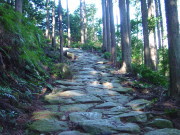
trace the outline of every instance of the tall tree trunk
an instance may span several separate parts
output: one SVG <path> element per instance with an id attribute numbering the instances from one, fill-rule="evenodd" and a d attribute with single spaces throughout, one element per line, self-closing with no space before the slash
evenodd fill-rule
<path id="1" fill-rule="evenodd" d="M 157 70 L 157 49 L 155 39 L 155 34 L 154 36 L 155 32 L 155 26 L 151 27 L 153 28 L 149 28 L 149 40 L 150 54 L 150 58 L 151 64 L 150 68 L 154 70 Z M 154 19 L 154 9 L 153 0 L 148 0 L 148 18 L 150 19 Z"/>
<path id="2" fill-rule="evenodd" d="M 107 51 L 111 53 L 111 35 L 110 30 L 111 32 L 110 27 L 110 19 L 109 6 L 109 0 L 106 0 L 106 21 L 107 25 L 106 23 L 107 27 Z"/>
<path id="3" fill-rule="evenodd" d="M 68 0 L 66 1 L 67 3 L 67 19 L 68 33 L 68 47 L 70 47 L 71 43 L 71 34 L 70 23 L 69 10 L 69 5 Z"/>
<path id="4" fill-rule="evenodd" d="M 23 0 L 15 0 L 15 10 L 21 13 L 22 13 L 22 8 Z"/>
<path id="5" fill-rule="evenodd" d="M 147 22 L 148 17 L 148 13 L 146 0 L 141 0 L 141 5 L 142 21 L 143 31 L 144 47 L 144 64 L 148 67 L 152 66 L 151 65 L 150 59 L 150 55 L 149 40 L 148 25 L 148 20 Z"/>
<path id="6" fill-rule="evenodd" d="M 167 22 L 168 39 L 169 53 L 169 57 L 170 75 L 170 95 L 176 97 L 179 101 L 180 99 L 180 39 L 179 28 L 178 13 L 177 4 L 177 0 L 165 0 L 165 6 Z"/>
<path id="7" fill-rule="evenodd" d="M 125 0 L 119 0 L 120 13 L 121 19 L 121 36 L 122 52 L 122 66 L 120 70 L 125 73 L 128 72 L 132 71 L 131 70 L 131 55 L 129 39 L 130 38 L 129 35 L 128 27 L 127 18 L 127 11 L 126 7 Z"/>
<path id="8" fill-rule="evenodd" d="M 159 7 L 158 0 L 155 0 L 155 5 L 156 13 L 156 17 L 158 20 L 156 25 L 157 29 L 158 42 L 158 46 L 161 50 L 162 45 L 162 43 L 161 45 L 162 39 L 160 29 L 160 23 L 159 19 L 160 19 L 159 11 Z"/>
<path id="9" fill-rule="evenodd" d="M 163 19 L 162 14 L 161 1 L 159 0 L 158 1 L 159 12 L 160 22 L 161 31 L 161 35 L 162 39 L 161 37 L 162 41 L 161 44 L 162 42 L 161 46 L 164 47 L 164 32 Z"/>
<path id="10" fill-rule="evenodd" d="M 83 6 L 83 2 L 84 1 L 80 0 L 80 11 L 81 25 L 81 44 L 84 44 L 85 43 L 84 34 L 85 36 L 84 29 L 84 17 Z"/>
<path id="11" fill-rule="evenodd" d="M 111 40 L 111 60 L 116 66 L 116 46 L 115 35 L 115 31 L 114 20 L 113 7 L 112 0 L 109 0 L 109 5 L 110 19 L 110 26 Z"/>
<path id="12" fill-rule="evenodd" d="M 62 9 L 61 0 L 59 0 L 59 9 L 58 7 L 59 11 L 59 29 L 60 43 L 60 62 L 63 62 L 63 35 L 62 22 Z"/>
<path id="13" fill-rule="evenodd" d="M 106 16 L 106 0 L 102 0 L 102 12 L 103 26 L 103 47 L 102 45 L 103 48 L 102 49 L 104 52 L 107 51 L 107 29 Z"/>
<path id="14" fill-rule="evenodd" d="M 132 52 L 131 48 L 132 50 L 131 45 L 131 29 L 130 16 L 130 4 L 129 0 L 126 0 L 126 5 L 127 11 L 126 9 L 127 15 L 127 23 L 128 31 L 128 35 L 129 39 L 128 37 L 129 41 L 128 40 L 129 44 L 130 50 L 129 48 L 130 52 L 130 56 L 132 53 Z"/>
<path id="15" fill-rule="evenodd" d="M 56 23 L 55 18 L 55 0 L 54 0 L 52 10 L 52 48 L 53 46 L 55 50 L 56 49 L 56 45 L 55 32 L 55 24 L 56 26 L 55 21 Z"/>
<path id="16" fill-rule="evenodd" d="M 50 37 L 49 33 L 50 29 L 49 16 L 49 0 L 46 0 L 46 38 L 50 39 Z"/>
<path id="17" fill-rule="evenodd" d="M 83 5 L 84 19 L 84 41 L 86 44 L 87 40 L 87 20 L 86 15 L 87 17 L 86 12 L 86 5 L 85 0 L 83 0 Z"/>

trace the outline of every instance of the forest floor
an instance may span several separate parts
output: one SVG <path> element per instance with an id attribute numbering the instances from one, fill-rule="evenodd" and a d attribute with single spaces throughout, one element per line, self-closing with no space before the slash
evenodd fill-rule
<path id="1" fill-rule="evenodd" d="M 68 52 L 75 54 L 75 59 L 71 61 L 70 67 L 71 67 L 73 74 L 73 79 L 65 80 L 56 80 L 53 84 L 53 91 L 45 95 L 42 102 L 34 103 L 39 105 L 36 110 L 32 115 L 31 122 L 28 126 L 27 134 L 36 135 L 43 134 L 60 135 L 142 135 L 156 135 L 154 134 L 163 135 L 180 135 L 179 124 L 178 126 L 179 120 L 176 109 L 166 112 L 158 107 L 164 104 L 159 105 L 155 104 L 156 100 L 148 97 L 148 89 L 139 91 L 138 88 L 132 88 L 131 84 L 132 76 L 119 74 L 116 69 L 111 66 L 108 61 L 93 53 L 84 51 L 80 49 L 67 49 Z M 167 105 L 173 105 L 172 102 L 166 102 Z M 141 96 L 143 92 L 141 91 L 146 91 L 143 97 Z M 168 113 L 174 117 L 171 117 L 164 113 Z"/>

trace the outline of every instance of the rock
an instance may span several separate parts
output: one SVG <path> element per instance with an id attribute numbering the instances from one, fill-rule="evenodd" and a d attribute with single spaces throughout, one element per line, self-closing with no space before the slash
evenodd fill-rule
<path id="1" fill-rule="evenodd" d="M 103 96 L 102 98 L 104 101 L 117 103 L 122 104 L 124 104 L 130 101 L 132 97 L 123 95 L 121 94 L 120 94 L 116 96 Z"/>
<path id="2" fill-rule="evenodd" d="M 68 91 L 60 92 L 56 93 L 57 96 L 62 97 L 68 97 L 66 98 L 71 97 L 79 96 L 83 96 L 86 94 L 84 92 L 76 90 L 72 90 Z"/>
<path id="3" fill-rule="evenodd" d="M 87 133 L 82 133 L 78 131 L 65 131 L 58 134 L 59 135 L 91 135 Z"/>
<path id="4" fill-rule="evenodd" d="M 124 92 L 124 94 L 133 92 L 133 89 L 131 88 L 125 88 L 122 87 L 118 88 L 114 88 L 113 90 L 117 91 L 118 92 L 123 94 Z"/>
<path id="5" fill-rule="evenodd" d="M 60 111 L 65 112 L 71 112 L 75 111 L 82 112 L 86 111 L 91 107 L 97 104 L 73 104 L 71 105 L 65 105 L 60 107 Z"/>
<path id="6" fill-rule="evenodd" d="M 148 121 L 146 114 L 144 112 L 140 112 L 132 111 L 134 112 L 125 113 L 118 115 L 120 118 L 120 119 L 124 118 L 127 120 L 125 121 L 132 122 L 139 122 L 143 123 L 147 122 L 147 119 Z"/>
<path id="7" fill-rule="evenodd" d="M 103 113 L 104 114 L 108 115 L 109 116 L 114 116 L 127 112 L 129 112 L 129 109 L 125 107 L 121 106 L 116 106 L 118 107 L 114 107 L 108 110 L 104 110 Z"/>
<path id="8" fill-rule="evenodd" d="M 52 104 L 69 104 L 76 103 L 71 99 L 69 99 L 58 96 L 58 94 L 49 93 L 51 94 L 46 95 L 44 100 Z"/>
<path id="9" fill-rule="evenodd" d="M 66 86 L 83 86 L 85 84 L 74 82 L 75 81 L 62 80 L 56 80 L 55 83 Z"/>
<path id="10" fill-rule="evenodd" d="M 110 102 L 106 102 L 102 104 L 100 104 L 95 106 L 95 108 L 103 109 L 104 108 L 111 108 L 119 105 L 116 103 Z"/>
<path id="11" fill-rule="evenodd" d="M 149 133 L 145 133 L 145 135 L 180 135 L 180 130 L 176 129 L 168 128 L 163 128 L 165 129 L 160 129 L 148 132 Z"/>
<path id="12" fill-rule="evenodd" d="M 133 123 L 130 123 L 124 124 L 117 119 L 116 120 L 111 118 L 112 119 L 106 119 L 90 120 L 85 120 L 79 123 L 79 127 L 80 126 L 87 132 L 93 135 L 102 134 L 112 134 L 121 132 L 138 133 L 140 132 L 140 129 L 138 125 Z"/>
<path id="13" fill-rule="evenodd" d="M 97 112 L 74 112 L 70 114 L 69 115 L 70 121 L 75 122 L 73 123 L 77 123 L 85 120 L 94 120 L 101 119 L 102 118 L 102 114 Z"/>
<path id="14" fill-rule="evenodd" d="M 34 112 L 33 115 L 32 119 L 35 120 L 49 119 L 54 119 L 62 116 L 62 113 L 60 112 L 54 112 L 46 110 L 41 110 L 43 111 Z"/>
<path id="15" fill-rule="evenodd" d="M 34 121 L 30 126 L 29 124 L 29 129 L 32 130 L 41 132 L 45 133 L 52 132 L 61 131 L 68 130 L 68 126 L 67 123 L 60 121 L 59 121 L 56 119 L 42 119 L 44 120 L 40 120 Z"/>
<path id="16" fill-rule="evenodd" d="M 73 76 L 71 71 L 68 65 L 63 63 L 59 63 L 55 65 L 52 70 L 52 74 L 54 78 L 56 78 L 60 77 L 64 79 L 72 79 L 72 75 Z"/>
<path id="17" fill-rule="evenodd" d="M 171 121 L 166 119 L 157 118 L 155 119 L 151 122 L 148 123 L 149 126 L 160 128 L 173 128 L 173 125 Z"/>
<path id="18" fill-rule="evenodd" d="M 122 88 L 122 86 L 118 83 L 104 82 L 103 84 L 104 88 L 112 89 L 113 88 Z"/>
<path id="19" fill-rule="evenodd" d="M 146 127 L 143 129 L 147 132 L 156 130 L 154 128 L 150 127 Z"/>
<path id="20" fill-rule="evenodd" d="M 85 96 L 80 96 L 72 97 L 73 100 L 78 103 L 78 102 L 81 103 L 92 103 L 101 102 L 103 101 L 99 98 L 95 96 L 91 95 L 83 95 Z"/>
<path id="21" fill-rule="evenodd" d="M 50 111 L 57 112 L 58 112 L 59 108 L 59 106 L 57 105 L 46 105 L 43 107 Z"/>
<path id="22" fill-rule="evenodd" d="M 145 107 L 150 106 L 151 102 L 147 100 L 141 99 L 136 99 L 138 100 L 133 100 L 126 105 L 129 106 L 134 110 L 139 111 L 139 110 L 143 110 Z"/>

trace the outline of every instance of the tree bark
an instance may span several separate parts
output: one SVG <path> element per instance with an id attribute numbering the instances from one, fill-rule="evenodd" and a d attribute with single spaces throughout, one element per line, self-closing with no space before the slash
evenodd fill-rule
<path id="1" fill-rule="evenodd" d="M 15 10 L 21 13 L 22 15 L 22 6 L 23 0 L 15 0 Z"/>
<path id="2" fill-rule="evenodd" d="M 84 24 L 83 22 L 84 26 L 84 41 L 86 44 L 87 40 L 87 19 L 86 15 L 87 17 L 86 12 L 86 5 L 85 0 L 83 0 L 83 5 L 84 19 Z"/>
<path id="3" fill-rule="evenodd" d="M 102 12 L 103 26 L 103 44 L 102 48 L 103 52 L 106 52 L 107 50 L 107 29 L 106 16 L 106 0 L 102 0 Z"/>
<path id="4" fill-rule="evenodd" d="M 107 25 L 106 23 L 107 27 L 107 52 L 110 52 L 111 54 L 111 35 L 110 30 L 111 32 L 110 27 L 110 19 L 109 6 L 109 0 L 106 0 L 106 21 Z"/>
<path id="5" fill-rule="evenodd" d="M 50 39 L 50 35 L 49 34 L 50 29 L 49 26 L 50 28 L 49 24 L 50 26 L 49 20 L 49 0 L 46 0 L 46 38 L 49 39 Z"/>
<path id="6" fill-rule="evenodd" d="M 111 40 L 111 60 L 114 64 L 115 66 L 116 64 L 116 46 L 115 35 L 115 31 L 114 20 L 113 7 L 112 0 L 109 0 L 109 5 L 110 19 L 110 26 Z"/>
<path id="7" fill-rule="evenodd" d="M 59 11 L 59 29 L 60 43 L 60 62 L 63 62 L 63 35 L 62 22 L 62 9 L 61 0 L 59 0 L 59 9 L 58 7 Z"/>
<path id="8" fill-rule="evenodd" d="M 56 49 L 56 45 L 55 32 L 55 25 L 56 25 L 55 21 L 56 23 L 55 18 L 55 0 L 54 0 L 52 10 L 52 46 L 55 50 Z"/>
<path id="9" fill-rule="evenodd" d="M 150 68 L 153 70 L 157 70 L 157 49 L 156 45 L 155 32 L 155 26 L 151 27 L 153 28 L 149 28 L 149 39 L 150 55 L 150 61 L 151 63 Z M 148 0 L 148 18 L 150 19 L 154 19 L 154 9 L 153 0 Z"/>
<path id="10" fill-rule="evenodd" d="M 157 29 L 158 41 L 158 46 L 160 50 L 162 47 L 162 43 L 161 45 L 162 39 L 160 29 L 160 23 L 159 19 L 160 19 L 159 11 L 159 7 L 158 0 L 155 0 L 155 5 L 156 13 L 156 17 L 158 20 L 156 25 Z"/>
<path id="11" fill-rule="evenodd" d="M 162 44 L 161 45 L 163 49 L 164 45 L 164 32 L 163 19 L 162 14 L 161 1 L 159 0 L 158 1 L 159 12 L 160 22 L 161 31 L 161 35 L 162 39 L 161 37 L 162 41 Z"/>
<path id="12" fill-rule="evenodd" d="M 177 0 L 165 0 L 165 6 L 167 22 L 168 40 L 169 53 L 169 57 L 170 75 L 170 95 L 176 97 L 179 101 L 180 99 L 180 39 L 179 28 L 178 13 L 177 4 Z"/>
<path id="13" fill-rule="evenodd" d="M 84 34 L 85 34 L 84 31 L 84 17 L 83 6 L 83 2 L 84 1 L 80 0 L 80 12 L 81 26 L 81 44 L 84 44 L 85 43 Z"/>
<path id="14" fill-rule="evenodd" d="M 148 16 L 148 12 L 147 7 L 146 0 L 141 0 L 141 5 L 142 21 L 143 31 L 144 47 L 144 64 L 148 67 L 152 66 L 151 65 L 150 59 L 150 55 L 149 40 L 148 25 L 148 20 L 147 22 Z"/>
<path id="15" fill-rule="evenodd" d="M 131 70 L 131 55 L 129 39 L 130 38 L 129 35 L 128 27 L 127 18 L 128 17 L 127 14 L 127 10 L 125 2 L 125 0 L 119 0 L 120 13 L 121 19 L 121 36 L 122 52 L 122 66 L 120 70 L 125 73 L 128 72 L 132 71 Z"/>
<path id="16" fill-rule="evenodd" d="M 67 19 L 68 33 L 68 47 L 70 47 L 71 43 L 71 34 L 70 23 L 69 10 L 69 5 L 68 0 L 67 1 Z"/>

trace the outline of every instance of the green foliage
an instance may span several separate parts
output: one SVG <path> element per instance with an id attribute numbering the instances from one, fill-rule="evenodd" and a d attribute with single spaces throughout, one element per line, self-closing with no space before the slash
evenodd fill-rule
<path id="1" fill-rule="evenodd" d="M 109 52 L 105 52 L 103 55 L 104 58 L 106 59 L 110 59 L 111 57 L 111 53 Z"/>
<path id="2" fill-rule="evenodd" d="M 82 45 L 82 49 L 87 50 L 92 50 L 93 52 L 93 50 L 97 51 L 101 51 L 101 43 L 96 41 L 97 42 L 90 41 L 86 41 L 88 42 Z"/>
<path id="3" fill-rule="evenodd" d="M 153 32 L 157 23 L 160 19 L 161 18 L 157 18 L 152 16 L 153 17 L 148 18 L 148 26 L 149 30 L 153 30 Z"/>
<path id="4" fill-rule="evenodd" d="M 52 66 L 51 71 L 51 75 L 52 73 L 53 78 L 57 78 L 70 79 L 72 78 L 72 73 L 67 64 L 61 63 L 57 63 L 59 64 L 54 64 L 56 65 Z"/>
<path id="5" fill-rule="evenodd" d="M 0 97 L 8 99 L 15 101 L 17 101 L 16 97 L 13 95 L 13 90 L 7 87 L 1 87 L 0 85 Z"/>
<path id="6" fill-rule="evenodd" d="M 143 60 L 142 62 L 143 54 L 143 44 L 142 40 L 138 39 L 137 37 L 133 36 L 131 41 L 132 49 L 132 62 L 138 64 L 142 64 Z"/>
<path id="7" fill-rule="evenodd" d="M 20 14 L 15 12 L 12 8 L 7 5 L 1 5 L 0 8 L 0 22 L 3 26 L 6 32 L 4 32 L 9 34 L 5 35 L 5 37 L 10 38 L 8 39 L 12 41 L 8 44 L 4 46 L 0 46 L 1 50 L 5 50 L 3 51 L 7 53 L 12 55 L 9 57 L 13 57 L 14 61 L 16 61 L 16 66 L 21 66 L 29 67 L 29 69 L 35 71 L 37 78 L 40 76 L 38 72 L 44 72 L 42 66 L 41 68 L 41 63 L 46 64 L 48 64 L 49 60 L 45 55 L 43 49 L 43 48 L 45 44 L 45 40 L 42 31 L 37 27 L 36 27 L 34 22 L 32 22 L 26 18 L 21 16 Z M 6 37 L 8 36 L 12 35 L 11 36 L 13 37 Z M 22 20 L 20 22 L 19 18 L 20 19 Z"/>
<path id="8" fill-rule="evenodd" d="M 166 115 L 170 116 L 171 117 L 177 118 L 178 113 L 180 113 L 180 110 L 175 108 L 168 108 L 164 110 Z"/>
<path id="9" fill-rule="evenodd" d="M 140 78 L 144 79 L 146 81 L 155 85 L 158 85 L 166 87 L 168 86 L 168 81 L 166 77 L 162 75 L 157 71 L 153 71 L 149 68 L 145 67 L 147 66 L 141 65 L 137 65 L 135 64 L 131 67 L 133 67 L 133 72 Z"/>
<path id="10" fill-rule="evenodd" d="M 122 52 L 121 47 L 117 46 L 116 48 L 117 52 L 117 62 L 120 62 L 121 64 L 122 60 Z"/>
<path id="11" fill-rule="evenodd" d="M 169 49 L 163 48 L 158 50 L 159 54 L 159 69 L 160 73 L 166 76 L 169 76 L 169 65 L 168 54 L 168 50 Z"/>
<path id="12" fill-rule="evenodd" d="M 82 46 L 82 44 L 78 42 L 79 43 L 72 43 L 71 46 L 73 48 L 81 48 Z"/>

